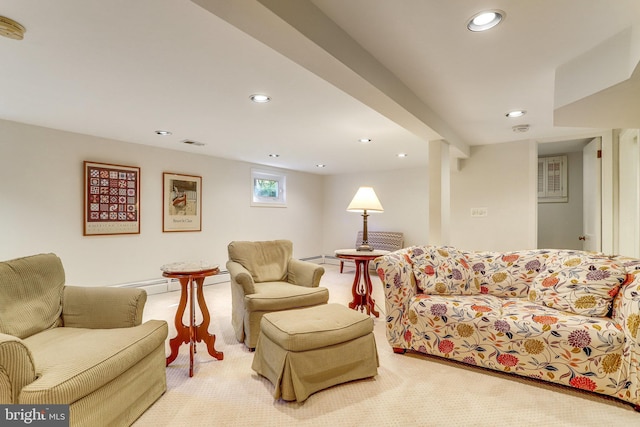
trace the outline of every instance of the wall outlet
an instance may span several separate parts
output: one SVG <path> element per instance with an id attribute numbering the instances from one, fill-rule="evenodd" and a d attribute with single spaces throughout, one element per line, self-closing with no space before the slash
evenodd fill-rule
<path id="1" fill-rule="evenodd" d="M 478 207 L 476 208 L 471 208 L 471 217 L 486 217 L 488 214 L 488 209 L 485 207 Z"/>

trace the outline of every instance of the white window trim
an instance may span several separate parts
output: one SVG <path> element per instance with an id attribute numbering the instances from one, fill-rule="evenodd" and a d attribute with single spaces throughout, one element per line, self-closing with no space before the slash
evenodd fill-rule
<path id="1" fill-rule="evenodd" d="M 251 206 L 276 207 L 286 207 L 286 175 L 284 174 L 272 171 L 251 168 Z M 263 179 L 276 181 L 278 184 L 278 194 L 274 197 L 267 197 L 256 195 L 256 179 Z"/>
<path id="2" fill-rule="evenodd" d="M 547 157 L 538 157 L 538 203 L 568 202 L 568 160 L 567 155 L 558 155 Z M 559 166 L 558 175 L 559 173 L 560 188 L 551 188 L 552 184 L 549 180 L 549 169 L 551 165 L 555 165 Z"/>

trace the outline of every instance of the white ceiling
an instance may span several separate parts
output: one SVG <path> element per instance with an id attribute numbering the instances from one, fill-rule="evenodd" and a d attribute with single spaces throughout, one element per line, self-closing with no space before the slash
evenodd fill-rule
<path id="1" fill-rule="evenodd" d="M 22 42 L 0 37 L 0 118 L 91 135 L 320 174 L 421 167 L 428 162 L 427 140 L 442 139 L 453 145 L 456 156 L 469 153 L 469 146 L 531 139 L 543 142 L 582 139 L 605 128 L 640 127 L 640 72 L 633 73 L 640 59 L 640 0 L 523 0 L 517 1 L 439 0 L 184 0 L 2 0 L 0 14 L 20 22 L 28 29 Z M 466 20 L 485 7 L 506 11 L 506 20 L 490 32 L 474 34 L 466 29 Z M 273 101 L 261 106 L 248 101 L 252 93 L 268 93 Z M 520 119 L 507 119 L 503 114 L 512 109 L 525 109 L 529 113 Z M 528 133 L 513 133 L 512 126 L 527 123 L 531 127 Z M 153 131 L 161 129 L 171 130 L 172 136 L 158 137 Z M 181 143 L 185 139 L 205 143 L 201 148 Z M 360 137 L 373 138 L 369 145 L 357 142 Z M 403 160 L 395 157 L 400 151 L 409 154 Z"/>

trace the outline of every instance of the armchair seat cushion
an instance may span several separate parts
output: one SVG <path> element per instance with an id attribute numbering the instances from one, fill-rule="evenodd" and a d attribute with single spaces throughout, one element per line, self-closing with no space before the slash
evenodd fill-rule
<path id="1" fill-rule="evenodd" d="M 168 332 L 166 321 L 151 320 L 136 327 L 109 329 L 53 328 L 24 339 L 25 343 L 31 351 L 37 368 L 37 380 L 23 388 L 18 401 L 23 404 L 63 404 L 77 401 L 113 380 L 138 363 L 159 346 L 163 346 Z"/>
<path id="2" fill-rule="evenodd" d="M 245 296 L 245 305 L 247 310 L 252 311 L 276 311 L 285 310 L 293 308 L 304 307 L 327 303 L 329 296 L 328 289 L 323 287 L 309 287 L 292 285 L 286 282 L 264 282 L 255 284 L 256 293 Z"/>

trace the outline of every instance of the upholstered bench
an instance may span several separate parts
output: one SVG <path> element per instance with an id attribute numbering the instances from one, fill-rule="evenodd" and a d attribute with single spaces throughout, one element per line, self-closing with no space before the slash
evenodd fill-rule
<path id="1" fill-rule="evenodd" d="M 371 377 L 377 375 L 378 357 L 373 330 L 373 320 L 367 315 L 338 304 L 327 304 L 307 308 L 268 313 L 261 318 L 260 331 L 252 366 L 253 370 L 270 380 L 275 387 L 274 399 L 281 398 L 286 401 L 304 401 L 314 392 L 345 382 Z"/>

